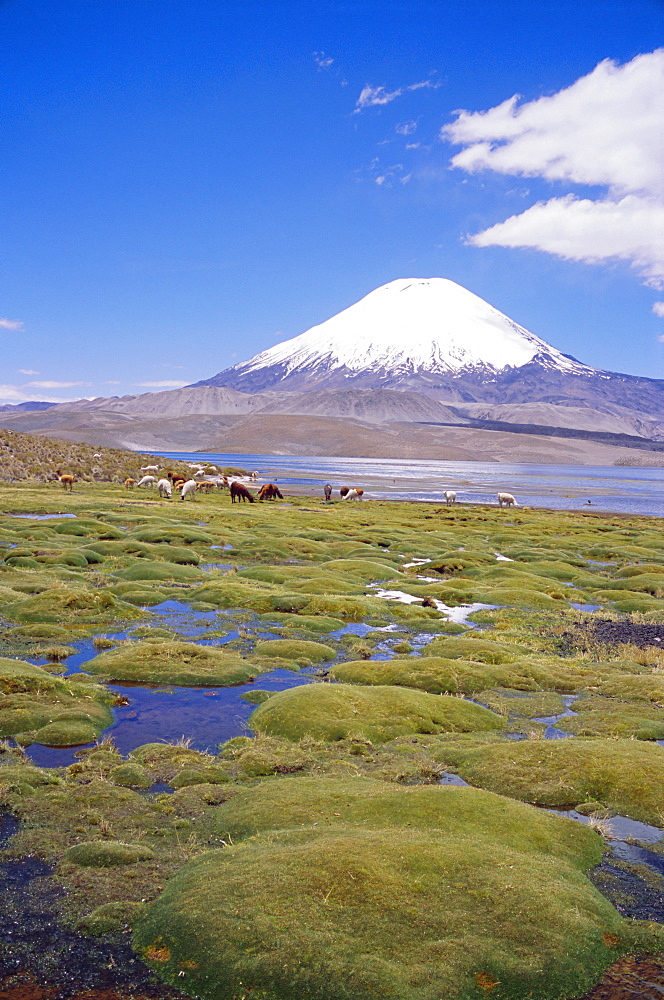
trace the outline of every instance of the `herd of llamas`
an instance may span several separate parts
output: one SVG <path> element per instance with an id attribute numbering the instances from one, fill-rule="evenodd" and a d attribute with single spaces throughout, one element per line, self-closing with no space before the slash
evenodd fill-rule
<path id="1" fill-rule="evenodd" d="M 159 478 L 160 466 L 152 465 L 141 467 L 139 471 L 144 474 L 138 479 L 127 477 L 123 485 L 128 489 L 138 488 L 155 489 L 163 499 L 171 499 L 175 488 L 183 501 L 195 500 L 196 493 L 228 489 L 232 503 L 283 500 L 283 495 L 276 483 L 268 482 L 261 485 L 256 496 L 249 490 L 248 483 L 255 484 L 259 477 L 256 471 L 245 477 L 231 477 L 219 473 L 215 466 L 204 466 L 196 464 L 189 467 L 194 470 L 192 477 L 187 479 L 184 475 L 167 470 Z M 339 491 L 340 498 L 345 501 L 363 499 L 364 491 L 361 487 L 342 486 Z M 72 491 L 76 480 L 74 475 L 62 473 L 60 469 L 55 469 L 55 478 L 62 483 L 64 490 Z M 499 507 L 519 507 L 512 493 L 498 492 L 497 499 Z M 447 505 L 454 505 L 457 501 L 457 492 L 447 489 L 441 493 Z M 323 489 L 325 501 L 331 502 L 334 487 L 328 482 Z"/>

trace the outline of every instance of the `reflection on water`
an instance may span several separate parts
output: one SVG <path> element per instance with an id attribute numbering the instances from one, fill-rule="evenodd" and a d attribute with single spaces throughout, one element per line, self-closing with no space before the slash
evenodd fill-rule
<path id="1" fill-rule="evenodd" d="M 455 488 L 459 502 L 496 503 L 496 492 L 507 489 L 524 505 L 576 510 L 587 509 L 660 516 L 664 516 L 664 468 L 583 466 L 382 459 L 229 454 L 216 454 L 163 453 L 170 459 L 208 461 L 218 465 L 232 464 L 257 469 L 262 480 L 278 481 L 282 485 L 312 486 L 321 489 L 328 479 L 336 489 L 351 482 L 361 483 L 372 498 L 412 499 L 441 502 L 443 489 Z"/>

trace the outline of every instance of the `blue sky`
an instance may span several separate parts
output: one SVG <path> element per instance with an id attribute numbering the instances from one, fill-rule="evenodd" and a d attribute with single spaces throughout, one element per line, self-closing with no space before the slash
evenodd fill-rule
<path id="1" fill-rule="evenodd" d="M 661 249 L 662 175 L 661 89 L 664 59 L 664 4 L 656 0 L 141 0 L 0 0 L 0 402 L 145 392 L 200 380 L 322 321 L 394 278 L 440 276 L 456 280 L 553 345 L 597 367 L 664 378 L 664 297 Z"/>

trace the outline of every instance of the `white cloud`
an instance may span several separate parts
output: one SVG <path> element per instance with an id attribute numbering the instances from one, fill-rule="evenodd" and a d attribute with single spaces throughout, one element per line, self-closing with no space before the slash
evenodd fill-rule
<path id="1" fill-rule="evenodd" d="M 25 386 L 8 384 L 0 385 L 0 403 L 18 403 L 35 399 L 36 394 L 28 390 Z M 79 397 L 72 397 L 68 399 L 59 398 L 46 394 L 40 392 L 37 397 L 39 401 L 55 403 L 67 402 Z"/>
<path id="2" fill-rule="evenodd" d="M 566 259 L 590 263 L 597 263 L 610 259 L 627 260 L 640 271 L 646 283 L 658 287 L 664 278 L 664 204 L 631 194 L 619 201 L 580 199 L 569 195 L 538 203 L 525 211 L 469 238 L 467 242 L 476 246 L 528 247 L 545 251 Z"/>
<path id="3" fill-rule="evenodd" d="M 18 369 L 17 371 L 22 374 L 27 375 L 36 375 L 40 374 L 38 371 L 29 369 Z"/>
<path id="4" fill-rule="evenodd" d="M 365 109 L 370 107 L 387 105 L 404 94 L 408 92 L 424 89 L 437 89 L 440 85 L 439 81 L 425 80 L 391 91 L 387 91 L 384 86 L 374 87 L 368 84 L 363 88 L 357 100 L 354 113 L 358 113 Z"/>
<path id="5" fill-rule="evenodd" d="M 657 316 L 664 319 L 664 302 L 659 301 L 652 304 L 652 312 Z"/>
<path id="6" fill-rule="evenodd" d="M 66 381 L 45 380 L 41 381 L 33 381 L 25 384 L 28 387 L 46 389 L 51 389 L 68 388 L 76 386 L 91 385 L 92 383 L 80 381 Z"/>
<path id="7" fill-rule="evenodd" d="M 615 258 L 629 261 L 643 276 L 646 283 L 659 287 L 664 281 L 664 246 L 657 230 L 661 232 L 664 195 L 664 173 L 661 166 L 664 141 L 661 112 L 661 95 L 664 91 L 664 48 L 638 56 L 624 66 L 605 59 L 590 73 L 556 94 L 519 105 L 518 95 L 485 112 L 457 111 L 457 120 L 441 129 L 441 137 L 466 148 L 452 158 L 452 165 L 472 174 L 487 169 L 510 175 L 540 177 L 546 180 L 604 187 L 605 195 L 592 199 L 572 195 L 547 201 L 469 238 L 472 244 L 531 247 L 570 259 L 594 263 Z"/>
<path id="8" fill-rule="evenodd" d="M 147 381 L 139 383 L 133 383 L 133 386 L 151 388 L 180 388 L 186 385 L 187 383 L 181 380 L 162 380 L 158 381 Z"/>
<path id="9" fill-rule="evenodd" d="M 326 56 L 324 52 L 320 51 L 321 52 L 313 52 L 313 57 L 316 64 L 320 69 L 328 69 L 333 65 L 334 59 L 330 57 Z"/>
<path id="10" fill-rule="evenodd" d="M 405 136 L 411 135 L 416 131 L 417 127 L 417 121 L 410 120 L 399 124 L 395 127 L 395 131 L 399 134 Z"/>
<path id="11" fill-rule="evenodd" d="M 11 320 L 7 318 L 0 318 L 0 329 L 4 329 L 12 331 L 22 330 L 24 323 L 21 321 L 15 320 Z"/>

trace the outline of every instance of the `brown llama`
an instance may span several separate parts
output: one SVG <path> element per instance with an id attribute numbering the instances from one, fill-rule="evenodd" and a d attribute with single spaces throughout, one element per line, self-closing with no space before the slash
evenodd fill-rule
<path id="1" fill-rule="evenodd" d="M 283 496 L 277 485 L 273 483 L 267 483 L 260 487 L 258 495 L 258 500 L 275 500 L 276 498 L 283 499 Z"/>
<path id="2" fill-rule="evenodd" d="M 234 480 L 230 485 L 231 502 L 235 504 L 235 500 L 244 502 L 249 501 L 251 504 L 255 502 L 254 498 L 247 488 Z"/>
<path id="3" fill-rule="evenodd" d="M 125 479 L 124 484 L 125 488 L 129 488 L 133 489 L 134 488 L 136 484 L 136 480 L 130 477 L 129 477 Z"/>

